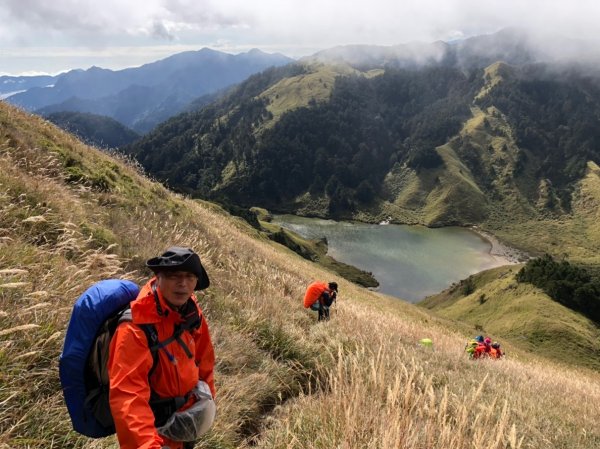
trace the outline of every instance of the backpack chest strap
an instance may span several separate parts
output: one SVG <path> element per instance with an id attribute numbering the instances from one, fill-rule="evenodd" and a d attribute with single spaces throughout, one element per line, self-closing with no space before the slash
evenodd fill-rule
<path id="1" fill-rule="evenodd" d="M 168 345 L 175 341 L 181 346 L 185 353 L 188 358 L 193 358 L 193 354 L 185 342 L 181 337 L 184 331 L 191 331 L 195 328 L 185 325 L 185 322 L 182 326 L 181 324 L 175 326 L 175 329 L 173 335 L 162 341 L 158 341 L 158 336 L 150 342 L 152 340 L 149 340 L 149 348 L 152 353 L 157 353 L 160 349 L 164 350 L 169 358 L 172 362 L 173 357 L 170 353 L 166 348 Z"/>

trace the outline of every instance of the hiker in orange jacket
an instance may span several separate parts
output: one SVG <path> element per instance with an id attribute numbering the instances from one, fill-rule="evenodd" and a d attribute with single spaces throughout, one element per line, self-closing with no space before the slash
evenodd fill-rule
<path id="1" fill-rule="evenodd" d="M 329 319 L 329 308 L 337 296 L 338 290 L 338 286 L 336 282 L 331 282 L 327 283 L 316 281 L 309 285 L 306 290 L 303 303 L 305 308 L 311 308 L 311 310 L 318 311 L 318 321 Z"/>
<path id="2" fill-rule="evenodd" d="M 490 353 L 490 358 L 497 359 L 499 359 L 504 355 L 502 351 L 498 342 L 494 342 L 491 346 Z"/>
<path id="3" fill-rule="evenodd" d="M 180 434 L 186 419 L 192 419 L 196 430 L 201 428 L 204 433 L 212 424 L 215 410 L 213 399 L 215 395 L 214 374 L 215 357 L 207 323 L 196 301 L 193 290 L 201 290 L 209 287 L 209 279 L 197 254 L 188 248 L 172 247 L 160 256 L 148 260 L 146 264 L 156 275 L 143 287 L 138 296 L 131 304 L 132 321 L 120 323 L 111 341 L 108 368 L 110 383 L 110 406 L 120 447 L 124 449 L 181 449 L 191 447 L 198 435 Z M 151 323 L 155 327 L 159 342 L 165 344 L 157 350 L 157 361 L 155 365 L 145 332 L 137 324 Z M 178 326 L 189 328 L 170 341 L 164 341 L 173 337 Z M 178 398 L 178 402 L 171 399 Z"/>

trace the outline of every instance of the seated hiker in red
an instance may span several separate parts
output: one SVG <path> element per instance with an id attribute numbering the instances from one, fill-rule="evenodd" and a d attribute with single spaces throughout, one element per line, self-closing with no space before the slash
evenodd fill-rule
<path id="1" fill-rule="evenodd" d="M 336 282 L 332 282 L 326 283 L 317 281 L 309 285 L 305 294 L 303 303 L 305 308 L 311 308 L 311 310 L 318 311 L 318 321 L 329 319 L 329 308 L 336 298 L 338 290 L 338 286 Z"/>
<path id="2" fill-rule="evenodd" d="M 488 337 L 486 337 L 483 342 L 478 344 L 473 355 L 473 358 L 476 359 L 482 358 L 491 356 L 490 355 L 491 349 L 491 339 Z"/>

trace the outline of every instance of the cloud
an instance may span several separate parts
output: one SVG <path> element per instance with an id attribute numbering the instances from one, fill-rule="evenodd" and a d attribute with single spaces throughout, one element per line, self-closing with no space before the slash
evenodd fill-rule
<path id="1" fill-rule="evenodd" d="M 238 35 L 240 40 L 283 41 L 327 45 L 348 43 L 391 44 L 415 40 L 448 39 L 454 36 L 496 31 L 506 26 L 516 26 L 586 37 L 599 36 L 600 2 L 585 0 L 570 2 L 563 0 L 407 0 L 376 0 L 349 2 L 340 0 L 257 0 L 250 2 L 245 0 L 119 0 L 4 0 L 0 15 L 5 30 L 4 39 L 11 34 L 8 30 L 13 29 L 20 33 L 29 29 L 31 42 L 44 36 L 67 41 L 70 34 L 79 39 L 84 37 L 92 42 L 100 36 L 135 37 L 152 36 L 170 40 L 196 34 L 200 36 L 221 32 Z"/>
<path id="2" fill-rule="evenodd" d="M 152 26 L 151 34 L 156 37 L 170 41 L 174 40 L 175 39 L 174 35 L 170 33 L 165 24 L 159 21 L 155 21 Z"/>
<path id="3" fill-rule="evenodd" d="M 22 49 L 25 54 L 28 47 L 85 47 L 97 49 L 179 44 L 200 48 L 222 42 L 232 51 L 256 47 L 269 51 L 280 51 L 294 57 L 300 57 L 333 46 L 350 44 L 392 45 L 415 41 L 450 40 L 495 32 L 506 27 L 521 27 L 532 31 L 556 33 L 575 38 L 600 38 L 600 2 L 593 0 L 411 0 L 374 0 L 350 2 L 343 0 L 103 0 L 3 0 L 0 10 L 0 57 L 9 49 Z"/>
<path id="4" fill-rule="evenodd" d="M 75 39 L 83 38 L 93 43 L 103 37 L 116 35 L 122 38 L 131 38 L 149 36 L 172 40 L 175 36 L 170 30 L 216 30 L 241 24 L 234 10 L 222 11 L 210 0 L 104 0 L 100 2 L 93 0 L 55 0 L 50 2 L 45 0 L 3 0 L 0 16 L 5 29 L 2 37 L 5 39 L 14 34 L 7 31 L 11 28 L 19 33 L 30 32 L 29 40 L 33 42 L 43 37 L 54 39 L 58 36 L 60 40 L 65 41 L 71 36 Z"/>
<path id="5" fill-rule="evenodd" d="M 99 32 L 106 28 L 112 28 L 111 23 L 114 19 L 123 16 L 126 8 L 120 2 L 112 0 L 104 0 L 100 6 L 94 2 L 73 0 L 60 0 L 49 2 L 38 0 L 4 0 L 1 14 L 7 19 L 3 24 L 10 24 L 37 31 L 41 34 L 45 32 L 83 30 L 94 32 Z"/>

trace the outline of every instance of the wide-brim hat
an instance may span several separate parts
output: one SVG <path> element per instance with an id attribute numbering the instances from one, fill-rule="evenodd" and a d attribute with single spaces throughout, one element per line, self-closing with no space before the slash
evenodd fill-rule
<path id="1" fill-rule="evenodd" d="M 198 279 L 195 290 L 202 290 L 210 286 L 209 278 L 204 268 L 201 263 L 199 256 L 191 248 L 177 247 L 170 247 L 160 256 L 149 259 L 145 265 L 155 273 L 170 271 L 181 271 L 193 273 Z"/>

